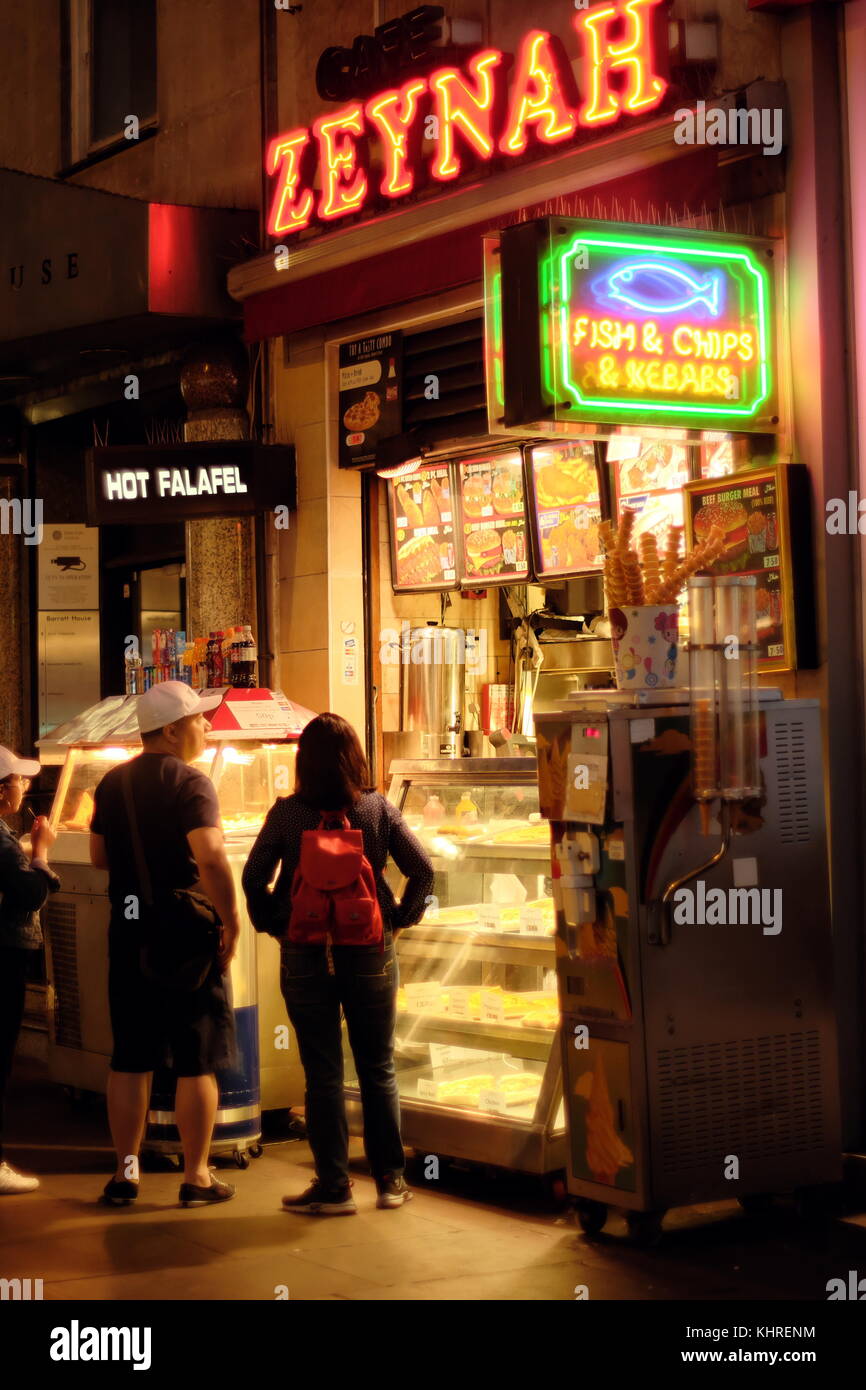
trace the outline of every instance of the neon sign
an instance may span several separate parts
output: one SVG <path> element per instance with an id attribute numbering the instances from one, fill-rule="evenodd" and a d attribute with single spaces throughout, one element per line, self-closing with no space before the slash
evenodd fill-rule
<path id="1" fill-rule="evenodd" d="M 269 234 L 280 237 L 304 229 L 316 218 L 325 223 L 361 211 L 374 195 L 396 200 L 413 192 L 423 176 L 445 184 L 464 172 L 467 162 L 524 155 L 531 141 L 547 147 L 571 140 L 579 129 L 608 124 L 626 115 L 641 116 L 659 106 L 668 85 L 658 73 L 656 33 L 662 24 L 664 0 L 613 0 L 608 4 L 575 14 L 572 21 L 581 45 L 579 92 L 576 88 L 569 60 L 558 40 L 543 30 L 533 29 L 522 40 L 509 93 L 506 76 L 511 59 L 494 47 L 475 54 L 462 69 L 444 67 L 378 94 L 364 104 L 357 101 L 306 126 L 284 132 L 271 141 L 266 154 L 266 170 L 276 180 L 268 221 Z M 368 149 L 372 137 L 383 174 L 381 181 L 367 179 Z M 426 167 L 421 166 L 420 148 L 423 135 L 434 141 L 434 156 Z"/>
<path id="2" fill-rule="evenodd" d="M 655 234 L 638 227 L 607 228 L 580 222 L 550 241 L 544 260 L 551 279 L 549 340 L 553 356 L 548 375 L 558 417 L 617 420 L 704 418 L 740 429 L 772 424 L 771 281 L 767 249 L 709 234 L 669 231 Z"/>
<path id="3" fill-rule="evenodd" d="M 484 237 L 485 363 L 489 432 L 583 437 L 619 423 L 737 431 L 773 432 L 779 427 L 775 387 L 773 248 L 771 242 L 675 228 L 659 228 L 555 217 L 522 223 Z"/>

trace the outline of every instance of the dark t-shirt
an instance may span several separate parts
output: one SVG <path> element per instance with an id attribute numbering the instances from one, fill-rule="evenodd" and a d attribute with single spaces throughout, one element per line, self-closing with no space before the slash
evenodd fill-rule
<path id="1" fill-rule="evenodd" d="M 177 889 L 190 889 L 198 883 L 198 870 L 186 837 L 191 830 L 219 825 L 219 806 L 214 786 L 205 774 L 170 754 L 145 752 L 130 762 L 109 771 L 95 789 L 91 831 L 104 837 L 109 869 L 109 895 L 113 908 L 122 908 L 126 895 L 141 893 L 128 821 L 122 776 L 131 775 L 135 814 L 155 900 Z"/>

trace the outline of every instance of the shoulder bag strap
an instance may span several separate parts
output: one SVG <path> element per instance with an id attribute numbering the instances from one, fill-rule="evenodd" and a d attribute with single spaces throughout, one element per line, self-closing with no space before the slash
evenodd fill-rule
<path id="1" fill-rule="evenodd" d="M 146 905 L 153 907 L 152 886 L 139 831 L 132 793 L 131 778 L 131 768 L 128 763 L 122 770 L 121 777 L 129 827 L 140 888 Z"/>

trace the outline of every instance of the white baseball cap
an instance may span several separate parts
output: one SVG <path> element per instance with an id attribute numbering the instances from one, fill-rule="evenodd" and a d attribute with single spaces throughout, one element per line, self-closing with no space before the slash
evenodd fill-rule
<path id="1" fill-rule="evenodd" d="M 145 734 L 162 728 L 182 718 L 212 710 L 222 702 L 223 690 L 204 697 L 197 696 L 190 686 L 181 681 L 167 681 L 156 685 L 139 697 L 137 707 L 137 715 L 140 733 Z"/>
<path id="2" fill-rule="evenodd" d="M 32 760 L 21 759 L 8 749 L 0 745 L 0 780 L 12 775 L 19 775 L 25 777 L 32 778 L 38 775 L 41 769 L 40 763 Z"/>

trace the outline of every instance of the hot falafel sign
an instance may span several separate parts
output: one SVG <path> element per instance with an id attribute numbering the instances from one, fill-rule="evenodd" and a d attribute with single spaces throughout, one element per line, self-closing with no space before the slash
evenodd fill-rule
<path id="1" fill-rule="evenodd" d="M 402 426 L 402 332 L 394 331 L 341 344 L 339 350 L 339 467 L 368 466 L 379 461 L 377 451 L 380 440 L 400 434 Z"/>
<path id="2" fill-rule="evenodd" d="M 740 430 L 773 430 L 777 425 L 772 338 L 772 245 L 709 233 L 584 222 L 554 223 L 541 278 L 548 290 L 549 331 L 543 339 L 548 345 L 556 418 L 664 422 Z"/>

